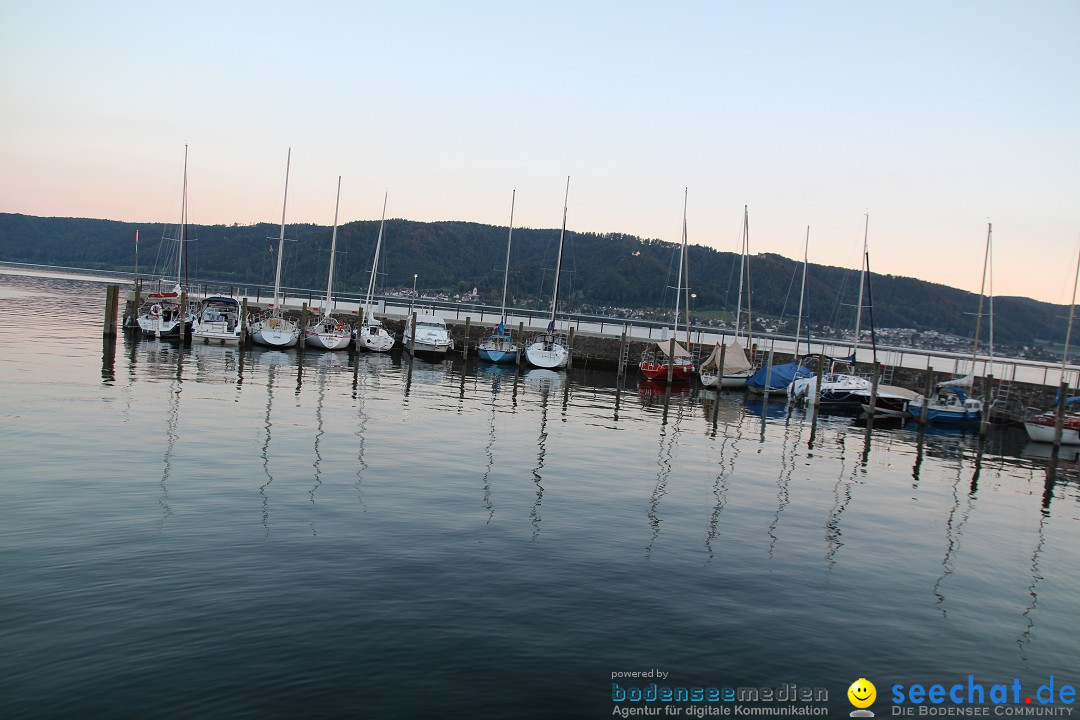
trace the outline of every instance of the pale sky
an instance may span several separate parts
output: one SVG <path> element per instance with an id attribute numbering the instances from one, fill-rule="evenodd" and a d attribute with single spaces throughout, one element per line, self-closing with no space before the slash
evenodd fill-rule
<path id="1" fill-rule="evenodd" d="M 341 222 L 378 219 L 385 190 L 389 216 L 421 221 L 462 220 L 505 226 L 516 187 L 515 226 L 559 227 L 566 179 L 570 175 L 568 230 L 680 240 L 684 187 L 689 187 L 689 242 L 737 252 L 744 204 L 750 212 L 750 250 L 799 258 L 808 224 L 811 262 L 857 268 L 867 212 L 872 270 L 979 291 L 987 222 L 994 222 L 994 293 L 1069 303 L 1080 242 L 1080 1 L 812 2 L 457 1 L 433 2 L 75 2 L 0 0 L 0 212 L 176 223 L 185 143 L 189 145 L 189 221 L 199 224 L 280 222 L 286 151 L 293 148 L 286 221 L 332 225 L 337 176 L 343 176 Z"/>

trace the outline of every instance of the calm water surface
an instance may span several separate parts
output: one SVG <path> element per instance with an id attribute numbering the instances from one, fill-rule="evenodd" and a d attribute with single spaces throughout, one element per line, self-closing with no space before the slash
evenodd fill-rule
<path id="1" fill-rule="evenodd" d="M 888 715 L 891 685 L 965 682 L 969 673 L 985 683 L 1080 684 L 1080 502 L 1075 461 L 1050 462 L 1016 431 L 995 431 L 986 440 L 953 431 L 860 427 L 843 415 L 812 419 L 776 403 L 688 388 L 673 394 L 599 370 L 504 372 L 458 358 L 434 364 L 400 357 L 191 347 L 120 337 L 113 352 L 100 338 L 105 285 L 67 279 L 0 274 L 0 717 L 611 717 L 613 672 L 662 670 L 671 686 L 827 688 L 829 715 L 848 716 L 847 686 L 866 677 L 878 686 L 877 716 Z"/>

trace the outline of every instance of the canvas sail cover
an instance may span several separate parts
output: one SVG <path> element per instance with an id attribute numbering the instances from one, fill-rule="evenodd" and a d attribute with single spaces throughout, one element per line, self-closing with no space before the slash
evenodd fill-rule
<path id="1" fill-rule="evenodd" d="M 681 345 L 677 341 L 674 344 L 674 349 L 675 357 L 690 357 L 690 353 Z M 670 341 L 665 342 L 661 341 L 657 341 L 656 345 L 660 352 L 666 356 L 670 348 Z"/>
<path id="2" fill-rule="evenodd" d="M 972 388 L 974 377 L 973 373 L 966 376 L 939 383 L 938 384 L 938 388 Z"/>
<path id="3" fill-rule="evenodd" d="M 724 361 L 723 375 L 728 375 L 744 373 L 753 367 L 742 345 L 736 340 L 732 340 L 727 346 Z M 722 349 L 720 343 L 716 343 L 711 354 L 701 366 L 709 368 L 717 367 L 719 363 Z"/>
<path id="4" fill-rule="evenodd" d="M 767 366 L 762 368 L 747 380 L 747 387 L 753 389 L 781 390 L 786 388 L 796 379 L 813 377 L 814 373 L 804 366 L 794 362 L 781 365 Z"/>

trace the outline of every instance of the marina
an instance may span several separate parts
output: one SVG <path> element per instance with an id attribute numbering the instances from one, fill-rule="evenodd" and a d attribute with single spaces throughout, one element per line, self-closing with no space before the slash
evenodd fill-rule
<path id="1" fill-rule="evenodd" d="M 0 704 L 5 717 L 80 717 L 110 714 L 251 717 L 339 716 L 604 717 L 612 715 L 612 673 L 629 668 L 660 668 L 678 685 L 826 688 L 830 715 L 852 710 L 844 692 L 855 678 L 880 678 L 878 688 L 936 677 L 1019 678 L 1027 685 L 1076 681 L 1080 545 L 1080 472 L 1075 448 L 1030 442 L 1020 428 L 992 426 L 987 432 L 895 421 L 869 425 L 850 414 L 815 413 L 780 398 L 645 380 L 590 361 L 555 371 L 485 363 L 457 349 L 439 361 L 411 358 L 400 346 L 388 353 L 342 352 L 177 342 L 122 334 L 101 339 L 102 307 L 120 295 L 107 282 L 0 273 L 0 308 L 9 316 L 28 306 L 69 336 L 54 343 L 21 343 L 3 324 L 0 533 L 5 689 Z"/>

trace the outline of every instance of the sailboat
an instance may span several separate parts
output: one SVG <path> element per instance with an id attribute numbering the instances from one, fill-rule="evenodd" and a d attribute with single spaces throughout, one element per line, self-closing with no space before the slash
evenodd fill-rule
<path id="1" fill-rule="evenodd" d="M 1051 409 L 1027 418 L 1024 422 L 1025 431 L 1031 441 L 1053 443 L 1055 439 L 1057 419 L 1057 409 Z M 1075 410 L 1066 410 L 1063 419 L 1060 443 L 1067 445 L 1080 445 L 1080 413 Z M 1070 348 L 1073 322 L 1075 315 L 1077 284 L 1080 279 L 1080 254 L 1078 254 L 1077 267 L 1074 279 L 1074 287 L 1061 368 L 1062 383 L 1064 381 Z M 1066 397 L 1064 402 L 1069 409 L 1080 402 L 1080 396 Z M 1059 394 L 1058 403 L 1062 402 Z"/>
<path id="2" fill-rule="evenodd" d="M 261 345 L 277 348 L 293 347 L 298 343 L 300 330 L 296 322 L 284 317 L 282 307 L 284 299 L 281 293 L 281 276 L 284 240 L 289 168 L 291 160 L 291 147 L 287 159 L 284 197 L 277 258 L 273 304 L 250 328 L 253 341 Z"/>
<path id="3" fill-rule="evenodd" d="M 865 274 L 868 264 L 868 213 L 864 228 L 864 240 L 860 270 L 858 300 L 856 311 L 854 339 L 850 358 L 829 358 L 831 364 L 830 371 L 822 374 L 820 393 L 818 392 L 816 376 L 794 380 L 788 388 L 789 397 L 794 400 L 799 400 L 809 403 L 818 402 L 822 405 L 842 406 L 847 405 L 857 405 L 861 404 L 860 393 L 869 393 L 872 388 L 870 381 L 851 372 L 836 371 L 840 368 L 849 368 L 854 371 L 861 333 L 861 322 L 866 282 Z"/>
<path id="4" fill-rule="evenodd" d="M 658 341 L 655 347 L 644 351 L 639 364 L 639 370 L 648 380 L 661 381 L 687 381 L 693 378 L 695 370 L 693 360 L 686 348 L 678 343 Z M 675 290 L 676 299 L 674 312 L 673 333 L 677 341 L 682 286 L 683 268 L 686 261 L 687 233 L 686 211 L 688 191 L 684 190 L 684 212 L 677 284 Z M 687 328 L 687 343 L 689 343 L 689 322 Z M 689 321 L 689 308 L 687 314 Z M 673 357 L 668 355 L 673 352 Z"/>
<path id="5" fill-rule="evenodd" d="M 735 336 L 725 349 L 720 343 L 716 343 L 711 354 L 699 367 L 699 378 L 703 386 L 708 388 L 719 386 L 725 388 L 736 388 L 745 387 L 748 379 L 755 373 L 755 369 L 739 339 L 744 284 L 744 277 L 749 277 L 748 252 L 748 208 L 744 204 L 744 221 L 741 246 L 740 275 L 735 327 Z M 751 344 L 752 332 L 752 323 L 748 320 L 747 344 Z M 723 356 L 723 368 L 719 367 Z M 748 300 L 748 318 L 750 305 Z"/>
<path id="6" fill-rule="evenodd" d="M 519 356 L 519 349 L 505 329 L 506 315 L 506 303 L 509 265 L 513 226 L 514 201 L 516 197 L 516 189 L 512 196 L 512 203 L 507 248 L 500 320 L 497 330 L 492 334 L 482 340 L 476 349 L 479 359 L 494 363 L 517 363 Z"/>
<path id="7" fill-rule="evenodd" d="M 321 318 L 306 329 L 305 334 L 306 344 L 313 347 L 329 350 L 336 350 L 347 349 L 352 337 L 352 328 L 337 320 L 331 316 L 333 277 L 335 260 L 341 178 L 339 175 L 337 189 L 337 196 L 330 254 L 327 289 Z"/>
<path id="8" fill-rule="evenodd" d="M 555 272 L 550 319 L 545 333 L 536 336 L 524 352 L 529 363 L 539 368 L 554 369 L 566 368 L 569 356 L 565 335 L 556 331 L 556 321 L 559 284 L 566 225 L 569 178 L 568 176 L 564 206 L 563 219 L 559 242 Z"/>
<path id="9" fill-rule="evenodd" d="M 187 170 L 188 146 L 185 144 L 181 216 L 177 238 L 176 283 L 172 291 L 160 291 L 148 294 L 139 311 L 137 323 L 143 335 L 160 338 L 173 338 L 182 339 L 190 330 L 195 318 L 195 312 L 189 307 L 183 317 L 181 305 L 183 261 L 188 230 L 187 205 Z"/>
<path id="10" fill-rule="evenodd" d="M 987 270 L 990 264 L 992 243 L 992 224 L 988 224 L 988 230 L 984 263 L 982 285 L 980 292 L 974 340 L 971 372 L 966 376 L 936 384 L 934 396 L 925 399 L 921 394 L 917 395 L 908 402 L 907 409 L 908 416 L 921 419 L 924 404 L 927 411 L 927 420 L 933 422 L 968 425 L 981 423 L 984 410 L 983 400 L 967 396 L 966 391 L 971 389 L 974 383 L 974 376 L 978 353 L 984 296 L 985 296 Z M 992 343 L 993 331 L 992 298 L 990 308 L 990 335 Z"/>
<path id="11" fill-rule="evenodd" d="M 372 269 L 363 314 L 362 322 L 358 330 L 359 347 L 373 352 L 388 352 L 393 346 L 395 341 L 394 336 L 387 331 L 379 320 L 375 318 L 372 312 L 372 300 L 377 274 L 384 228 L 387 197 L 388 193 L 384 195 L 383 213 L 375 248 Z"/>

